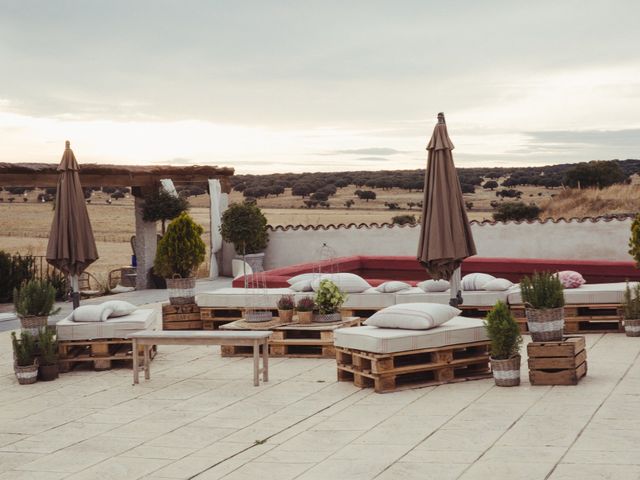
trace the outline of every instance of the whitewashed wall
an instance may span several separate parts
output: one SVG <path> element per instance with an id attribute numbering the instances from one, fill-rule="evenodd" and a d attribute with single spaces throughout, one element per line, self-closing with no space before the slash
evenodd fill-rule
<path id="1" fill-rule="evenodd" d="M 479 256 L 487 257 L 586 259 L 600 259 L 626 261 L 631 259 L 627 252 L 632 219 L 601 219 L 592 219 L 551 222 L 513 223 L 472 223 L 472 229 Z M 324 242 L 335 251 L 336 256 L 363 255 L 389 255 L 412 256 L 416 255 L 419 227 L 380 226 L 362 227 L 345 227 L 318 227 L 306 230 L 300 227 L 277 228 L 271 231 L 265 265 L 267 269 L 300 263 L 318 261 L 321 257 L 321 249 Z M 224 271 L 229 273 L 233 249 L 228 245 L 224 245 Z"/>

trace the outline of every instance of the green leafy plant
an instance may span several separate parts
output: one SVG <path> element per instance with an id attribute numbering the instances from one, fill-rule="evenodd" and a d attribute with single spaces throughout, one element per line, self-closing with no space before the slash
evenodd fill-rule
<path id="1" fill-rule="evenodd" d="M 294 299 L 292 295 L 284 295 L 278 300 L 277 304 L 277 308 L 280 310 L 293 310 L 295 305 Z"/>
<path id="2" fill-rule="evenodd" d="M 54 328 L 41 328 L 38 333 L 38 345 L 40 352 L 41 365 L 53 365 L 57 363 L 58 347 Z"/>
<path id="3" fill-rule="evenodd" d="M 497 360 L 508 359 L 519 354 L 522 339 L 519 328 L 508 307 L 504 302 L 498 301 L 491 311 L 487 315 L 484 325 L 488 336 L 491 342 L 491 357 Z"/>
<path id="4" fill-rule="evenodd" d="M 328 314 L 337 313 L 347 297 L 344 293 L 342 293 L 336 284 L 329 280 L 325 279 L 320 282 L 315 298 L 315 302 L 318 308 L 320 314 Z"/>
<path id="5" fill-rule="evenodd" d="M 175 275 L 185 278 L 192 276 L 196 272 L 199 265 L 204 261 L 206 247 L 201 237 L 204 229 L 194 221 L 187 213 L 183 212 L 168 225 L 166 233 L 158 243 L 158 248 L 154 264 L 154 272 L 165 278 L 171 278 Z"/>
<path id="6" fill-rule="evenodd" d="M 57 313 L 60 309 L 54 309 L 56 290 L 48 281 L 35 279 L 23 283 L 20 289 L 15 289 L 13 293 L 15 310 L 18 315 L 22 317 L 35 316 L 48 316 Z"/>
<path id="7" fill-rule="evenodd" d="M 636 319 L 640 319 L 640 283 L 636 283 L 635 287 L 630 287 L 628 283 L 627 284 L 624 296 L 623 306 L 623 310 L 624 318 L 629 320 Z"/>
<path id="8" fill-rule="evenodd" d="M 528 205 L 522 202 L 508 202 L 497 206 L 497 212 L 492 214 L 494 221 L 503 221 L 503 222 L 512 220 L 515 221 L 534 220 L 538 218 L 541 212 L 541 209 L 533 203 Z"/>
<path id="9" fill-rule="evenodd" d="M 309 297 L 302 297 L 298 302 L 296 306 L 296 310 L 300 312 L 308 312 L 313 311 L 316 307 L 316 305 L 314 299 Z"/>
<path id="10" fill-rule="evenodd" d="M 165 234 L 165 221 L 174 219 L 183 212 L 188 210 L 190 206 L 187 200 L 181 196 L 176 197 L 165 190 L 161 188 L 154 191 L 150 194 L 144 197 L 143 216 L 143 221 L 150 222 L 162 221 L 162 233 Z"/>
<path id="11" fill-rule="evenodd" d="M 241 255 L 258 253 L 262 251 L 266 248 L 268 241 L 267 220 L 258 206 L 254 204 L 246 203 L 234 203 L 223 213 L 220 230 L 222 237 L 225 241 L 233 244 L 237 253 Z"/>
<path id="12" fill-rule="evenodd" d="M 56 292 L 55 300 L 63 300 L 66 296 L 70 288 L 69 283 L 65 274 L 57 270 L 52 270 L 47 272 L 45 279 L 53 286 Z"/>
<path id="13" fill-rule="evenodd" d="M 545 309 L 558 308 L 564 306 L 564 302 L 563 287 L 557 274 L 546 272 L 535 272 L 531 277 L 523 277 L 520 284 L 522 298 L 524 303 L 534 309 Z"/>
<path id="14" fill-rule="evenodd" d="M 15 331 L 11 332 L 12 342 L 15 360 L 17 365 L 22 367 L 34 365 L 34 356 L 36 348 L 36 344 L 35 337 L 27 331 L 23 330 L 20 335 L 20 339 L 17 338 Z"/>
<path id="15" fill-rule="evenodd" d="M 640 214 L 637 214 L 632 224 L 631 229 L 631 236 L 629 242 L 629 246 L 630 248 L 629 253 L 634 259 L 636 263 L 636 267 L 640 269 Z"/>
<path id="16" fill-rule="evenodd" d="M 17 288 L 24 282 L 33 278 L 35 273 L 35 258 L 31 255 L 12 255 L 4 251 L 0 251 L 0 303 L 4 303 L 13 301 L 13 291 Z"/>

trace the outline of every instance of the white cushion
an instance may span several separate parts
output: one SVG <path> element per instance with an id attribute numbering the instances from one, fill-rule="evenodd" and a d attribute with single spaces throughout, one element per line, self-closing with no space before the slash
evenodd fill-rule
<path id="1" fill-rule="evenodd" d="M 340 290 L 345 293 L 361 293 L 370 288 L 372 286 L 364 279 L 356 274 L 344 272 L 346 273 L 324 274 L 312 280 L 312 289 L 317 292 L 321 280 L 329 280 L 336 284 Z"/>
<path id="2" fill-rule="evenodd" d="M 108 316 L 111 318 L 127 315 L 135 311 L 137 308 L 136 306 L 128 302 L 120 300 L 113 300 L 102 303 L 102 306 L 112 309 L 112 313 Z"/>
<path id="3" fill-rule="evenodd" d="M 490 281 L 485 284 L 483 289 L 487 291 L 505 291 L 512 287 L 513 283 L 507 279 L 499 278 Z"/>
<path id="4" fill-rule="evenodd" d="M 429 330 L 413 330 L 387 329 L 368 326 L 338 329 L 334 331 L 336 347 L 348 348 L 375 353 L 391 353 L 430 348 L 437 348 L 445 346 L 488 340 L 482 320 L 458 316 L 444 324 Z"/>
<path id="5" fill-rule="evenodd" d="M 290 288 L 294 291 L 297 292 L 303 292 L 312 291 L 311 281 L 310 279 L 308 280 L 303 280 L 293 283 Z"/>
<path id="6" fill-rule="evenodd" d="M 411 285 L 407 283 L 399 281 L 388 281 L 381 284 L 377 287 L 375 287 L 375 290 L 382 293 L 393 293 L 412 288 Z"/>
<path id="7" fill-rule="evenodd" d="M 304 273 L 295 276 L 288 279 L 287 282 L 289 285 L 293 285 L 299 282 L 303 281 L 307 281 L 311 282 L 314 279 L 320 276 L 320 274 L 318 273 Z"/>
<path id="8" fill-rule="evenodd" d="M 74 310 L 72 312 L 67 318 L 75 322 L 103 322 L 108 319 L 113 310 L 104 304 L 99 304 L 97 305 L 84 305 L 80 306 Z"/>
<path id="9" fill-rule="evenodd" d="M 437 280 L 429 279 L 431 280 L 426 280 L 417 284 L 419 288 L 426 292 L 444 292 L 450 288 L 450 283 L 445 280 Z"/>
<path id="10" fill-rule="evenodd" d="M 377 312 L 364 322 L 365 325 L 383 328 L 396 328 L 416 330 L 429 329 L 445 323 L 461 313 L 459 309 L 444 304 L 422 303 L 414 303 L 410 304 L 394 305 Z"/>
<path id="11" fill-rule="evenodd" d="M 396 293 L 381 293 L 372 288 L 360 294 L 349 294 L 342 307 L 346 309 L 357 309 L 378 310 L 395 304 Z"/>
<path id="12" fill-rule="evenodd" d="M 103 322 L 74 322 L 67 317 L 56 324 L 57 336 L 58 340 L 83 340 L 117 338 L 125 338 L 130 334 L 142 330 L 157 330 L 159 325 L 157 312 L 153 309 L 137 309 L 136 311 L 128 315 L 107 320 Z"/>
<path id="13" fill-rule="evenodd" d="M 485 285 L 496 278 L 491 275 L 480 273 L 472 273 L 464 276 L 461 281 L 463 290 L 472 291 L 483 290 Z"/>
<path id="14" fill-rule="evenodd" d="M 570 305 L 607 304 L 621 304 L 624 300 L 624 295 L 627 283 L 623 282 L 618 283 L 585 284 L 577 288 L 569 289 L 564 289 L 563 292 L 566 304 Z M 508 297 L 509 304 L 515 305 L 519 305 L 523 304 L 520 288 L 513 287 L 510 291 Z M 629 285 L 632 289 L 636 282 L 630 282 Z"/>
<path id="15" fill-rule="evenodd" d="M 449 304 L 451 297 L 450 291 L 442 292 L 424 292 L 422 289 L 417 288 L 405 291 L 396 293 L 396 304 L 413 303 L 420 303 L 425 302 L 430 303 Z M 498 300 L 507 302 L 507 298 L 514 287 L 506 291 L 462 291 L 464 307 L 494 306 Z"/>
<path id="16" fill-rule="evenodd" d="M 290 288 L 277 288 L 255 289 L 233 288 L 222 288 L 213 291 L 200 293 L 196 295 L 196 303 L 201 307 L 217 307 L 240 308 L 246 307 L 263 308 L 271 308 L 275 309 L 278 301 L 282 295 L 297 293 Z"/>

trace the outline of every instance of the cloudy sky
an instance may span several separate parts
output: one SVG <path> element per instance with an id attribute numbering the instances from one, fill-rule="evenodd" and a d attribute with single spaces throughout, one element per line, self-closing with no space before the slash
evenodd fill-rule
<path id="1" fill-rule="evenodd" d="M 235 167 L 238 173 L 367 169 L 424 168 L 425 147 L 438 111 L 445 111 L 458 166 L 530 165 L 618 158 L 640 158 L 640 1 L 523 1 L 339 0 L 245 1 L 241 0 L 125 1 L 0 0 L 0 161 L 57 162 L 68 138 L 80 162 L 182 164 L 215 164 Z"/>

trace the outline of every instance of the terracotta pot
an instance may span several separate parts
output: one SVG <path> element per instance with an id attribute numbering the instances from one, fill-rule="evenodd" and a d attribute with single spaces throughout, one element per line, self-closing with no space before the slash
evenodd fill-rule
<path id="1" fill-rule="evenodd" d="M 520 355 L 517 355 L 508 359 L 498 359 L 490 358 L 491 366 L 496 386 L 501 386 L 508 387 L 520 385 L 520 365 L 521 359 Z"/>
<path id="2" fill-rule="evenodd" d="M 294 313 L 293 309 L 289 310 L 278 310 L 278 314 L 279 318 L 282 322 L 291 323 L 293 319 L 293 313 Z"/>
<path id="3" fill-rule="evenodd" d="M 309 324 L 312 322 L 313 318 L 313 312 L 311 311 L 298 311 L 297 314 L 298 319 L 298 323 L 305 324 Z"/>
<path id="4" fill-rule="evenodd" d="M 50 381 L 54 380 L 58 378 L 59 374 L 58 363 L 48 365 L 40 365 L 38 373 L 38 379 L 42 381 Z"/>

